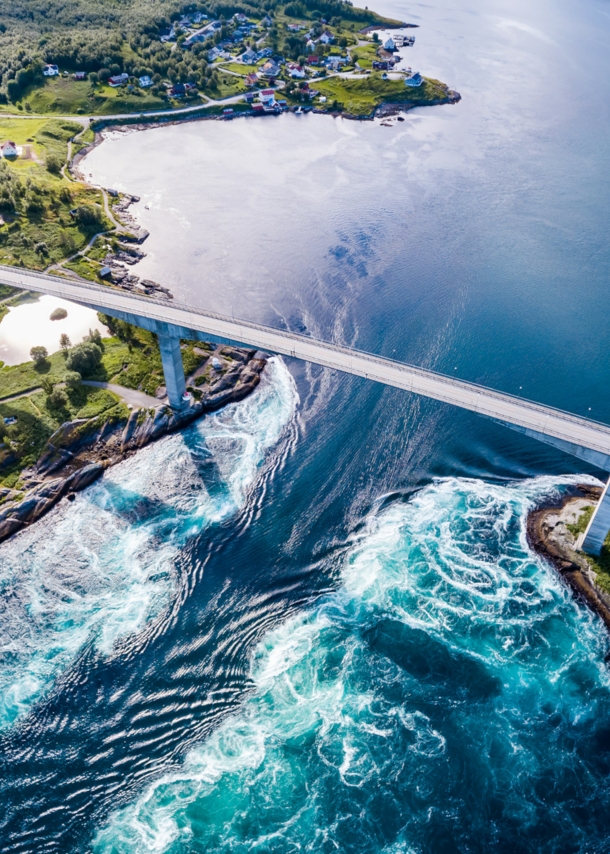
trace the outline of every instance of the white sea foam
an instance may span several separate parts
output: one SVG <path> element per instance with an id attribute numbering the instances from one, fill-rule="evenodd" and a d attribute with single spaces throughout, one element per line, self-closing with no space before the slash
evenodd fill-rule
<path id="1" fill-rule="evenodd" d="M 282 361 L 272 358 L 257 390 L 248 398 L 199 421 L 183 433 L 166 437 L 109 471 L 102 480 L 77 496 L 73 504 L 63 502 L 42 520 L 0 547 L 0 641 L 2 652 L 0 671 L 0 727 L 7 727 L 26 711 L 87 644 L 93 643 L 99 652 L 110 654 L 117 640 L 137 632 L 166 606 L 175 591 L 174 564 L 182 546 L 203 529 L 236 513 L 242 506 L 266 452 L 275 445 L 296 410 L 297 392 L 291 376 Z"/>
<path id="2" fill-rule="evenodd" d="M 130 806 L 114 814 L 93 843 L 97 854 L 180 850 L 195 838 L 200 850 L 237 854 L 258 850 L 273 852 L 321 850 L 408 852 L 419 850 L 417 833 L 433 805 L 447 798 L 446 767 L 466 765 L 490 744 L 507 756 L 487 773 L 536 781 L 531 728 L 548 717 L 543 701 L 577 718 L 593 713 L 590 694 L 572 687 L 568 704 L 561 682 L 566 667 L 587 668 L 587 680 L 609 687 L 602 663 L 602 634 L 593 619 L 574 602 L 552 570 L 530 552 L 525 537 L 525 515 L 537 500 L 565 487 L 569 479 L 540 478 L 520 484 L 499 486 L 472 480 L 442 479 L 416 494 L 408 504 L 396 503 L 374 517 L 355 541 L 344 568 L 344 585 L 313 608 L 270 633 L 257 648 L 251 667 L 257 693 L 200 746 L 188 752 L 182 771 L 163 776 Z M 403 830 L 388 844 L 376 837 L 375 822 L 401 808 Z M 515 795 L 514 809 L 527 808 L 528 788 Z M 456 756 L 455 731 L 459 731 L 466 757 Z M 460 787 L 451 808 L 460 810 Z M 555 739 L 541 750 L 558 750 Z"/>

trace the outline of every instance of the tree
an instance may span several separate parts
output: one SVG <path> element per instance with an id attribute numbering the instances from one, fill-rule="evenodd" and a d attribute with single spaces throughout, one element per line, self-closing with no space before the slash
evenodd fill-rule
<path id="1" fill-rule="evenodd" d="M 38 364 L 46 361 L 48 357 L 48 353 L 47 349 L 43 346 L 33 346 L 30 351 L 30 356 L 33 361 Z"/>
<path id="2" fill-rule="evenodd" d="M 41 386 L 43 390 L 47 396 L 53 392 L 54 386 L 52 380 L 48 377 L 44 377 L 41 382 Z"/>
<path id="3" fill-rule="evenodd" d="M 86 340 L 72 349 L 67 357 L 66 364 L 67 368 L 72 371 L 77 371 L 83 376 L 90 376 L 99 366 L 102 359 L 102 350 L 98 345 Z"/>
<path id="4" fill-rule="evenodd" d="M 66 333 L 62 333 L 59 340 L 60 346 L 66 357 L 71 346 L 71 342 L 69 337 Z"/>
<path id="5" fill-rule="evenodd" d="M 74 391 L 80 387 L 81 379 L 81 374 L 77 371 L 68 371 L 64 376 L 64 381 L 66 388 L 70 391 Z"/>
<path id="6" fill-rule="evenodd" d="M 89 334 L 82 340 L 91 342 L 97 345 L 104 352 L 104 346 L 101 334 L 98 329 L 93 330 L 89 328 Z"/>
<path id="7" fill-rule="evenodd" d="M 89 81 L 92 87 L 96 87 L 94 86 L 99 82 L 99 78 L 97 73 L 96 72 L 92 72 L 88 75 L 89 77 Z"/>

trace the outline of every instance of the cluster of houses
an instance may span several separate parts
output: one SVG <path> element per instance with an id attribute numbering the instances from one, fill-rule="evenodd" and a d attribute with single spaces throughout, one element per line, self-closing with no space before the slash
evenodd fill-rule
<path id="1" fill-rule="evenodd" d="M 392 70 L 401 58 L 399 57 L 386 56 L 395 52 L 398 46 L 411 46 L 414 42 L 416 37 L 405 35 L 396 35 L 387 38 L 383 45 L 383 49 L 386 54 L 384 58 L 372 61 L 372 69 L 385 72 Z M 423 79 L 419 72 L 414 72 L 410 69 L 408 69 L 404 80 L 405 86 L 414 88 L 422 85 Z M 387 80 L 387 74 L 383 73 L 382 77 Z"/>
<path id="2" fill-rule="evenodd" d="M 60 75 L 60 70 L 56 64 L 46 64 L 43 69 L 43 76 L 48 77 L 55 77 Z M 77 71 L 71 76 L 78 81 L 82 81 L 86 79 L 87 75 L 86 71 Z M 68 76 L 68 72 L 64 72 L 64 76 Z"/>
<path id="3" fill-rule="evenodd" d="M 247 103 L 252 105 L 252 114 L 275 113 L 288 109 L 287 99 L 277 98 L 278 90 L 267 88 L 256 92 L 249 92 L 244 95 L 244 99 Z M 312 101 L 320 92 L 310 87 L 308 82 L 304 82 L 300 88 L 301 95 Z M 228 113 L 225 109 L 224 114 Z"/>

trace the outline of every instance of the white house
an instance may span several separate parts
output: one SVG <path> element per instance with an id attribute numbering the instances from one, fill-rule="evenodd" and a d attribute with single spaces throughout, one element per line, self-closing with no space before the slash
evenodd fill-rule
<path id="1" fill-rule="evenodd" d="M 304 78 L 306 75 L 305 69 L 301 66 L 297 64 L 290 64 L 288 67 L 289 73 L 291 78 Z"/>
<path id="2" fill-rule="evenodd" d="M 260 91 L 258 95 L 260 102 L 265 106 L 270 107 L 274 105 L 275 101 L 275 91 L 272 89 L 266 89 Z"/>
<path id="3" fill-rule="evenodd" d="M 58 76 L 60 72 L 57 65 L 51 64 L 46 64 L 43 70 L 43 75 L 49 77 Z"/>
<path id="4" fill-rule="evenodd" d="M 383 45 L 383 48 L 387 51 L 391 51 L 389 52 L 396 50 L 396 46 L 394 40 L 390 36 Z"/>
<path id="5" fill-rule="evenodd" d="M 18 157 L 18 151 L 17 147 L 14 142 L 10 141 L 6 141 L 1 147 L 0 151 L 2 156 L 7 157 Z"/>
<path id="6" fill-rule="evenodd" d="M 334 36 L 329 31 L 325 31 L 320 37 L 318 41 L 324 44 L 331 44 L 334 40 Z"/>
<path id="7" fill-rule="evenodd" d="M 246 64 L 251 64 L 257 61 L 257 53 L 248 48 L 240 57 L 241 61 Z"/>
<path id="8" fill-rule="evenodd" d="M 149 75 L 145 75 L 140 77 L 138 82 L 139 82 L 140 87 L 145 88 L 149 87 L 153 85 L 153 82 Z"/>

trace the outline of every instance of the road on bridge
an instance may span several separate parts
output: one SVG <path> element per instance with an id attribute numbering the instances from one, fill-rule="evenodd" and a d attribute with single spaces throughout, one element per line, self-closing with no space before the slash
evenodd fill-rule
<path id="1" fill-rule="evenodd" d="M 0 282 L 20 288 L 53 295 L 121 317 L 132 323 L 162 334 L 189 339 L 215 339 L 293 357 L 399 388 L 484 415 L 583 458 L 605 470 L 610 470 L 610 426 L 478 385 L 360 351 L 297 334 L 227 317 L 171 301 L 150 298 L 108 287 L 51 276 L 11 267 L 0 266 Z"/>

